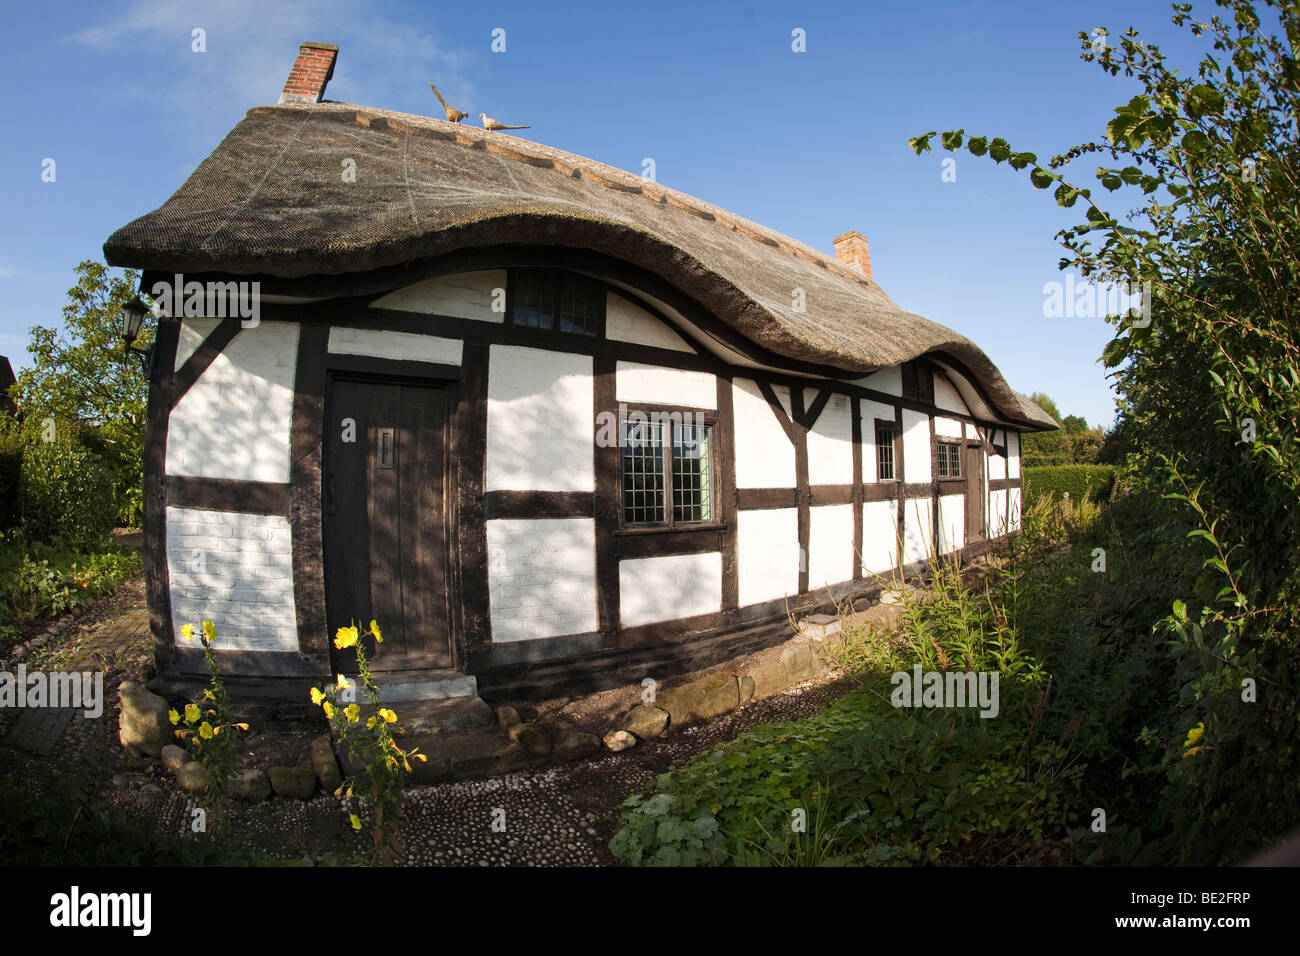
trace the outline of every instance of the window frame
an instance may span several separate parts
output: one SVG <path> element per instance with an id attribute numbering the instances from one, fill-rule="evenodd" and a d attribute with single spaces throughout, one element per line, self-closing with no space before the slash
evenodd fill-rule
<path id="1" fill-rule="evenodd" d="M 936 370 L 932 364 L 922 359 L 918 359 L 903 363 L 901 367 L 901 389 L 903 398 L 924 403 L 933 406 L 935 402 L 934 391 L 934 381 Z M 923 382 L 926 386 L 925 390 L 919 387 Z"/>
<path id="2" fill-rule="evenodd" d="M 876 464 L 875 479 L 877 483 L 884 482 L 897 482 L 901 480 L 899 470 L 901 430 L 896 420 L 877 419 L 873 419 L 873 434 L 876 457 Z M 890 478 L 882 478 L 880 474 L 880 433 L 882 428 L 888 429 L 891 436 L 891 469 L 893 473 Z"/>
<path id="3" fill-rule="evenodd" d="M 550 267 L 517 266 L 507 268 L 506 301 L 504 324 L 516 329 L 527 329 L 538 335 L 561 336 L 572 336 L 577 340 L 605 340 L 608 291 L 603 282 L 587 275 L 570 270 Z M 549 280 L 552 299 L 555 304 L 554 320 L 551 329 L 517 323 L 515 319 L 517 300 L 517 283 L 521 273 L 534 273 L 546 276 Z M 580 289 L 585 286 L 592 293 L 596 306 L 596 328 L 590 333 L 563 330 L 559 321 L 559 312 L 565 290 Z"/>
<path id="4" fill-rule="evenodd" d="M 717 529 L 723 526 L 718 489 L 719 456 L 716 443 L 717 439 L 718 414 L 716 409 L 710 409 L 651 403 L 636 403 L 630 408 L 621 402 L 618 414 L 619 490 L 619 514 L 618 531 L 631 534 L 691 531 L 698 529 Z M 691 416 L 690 425 L 701 424 L 709 429 L 709 508 L 710 518 L 702 521 L 679 521 L 675 518 L 673 469 L 673 445 L 671 438 L 661 443 L 661 466 L 664 479 L 663 492 L 665 522 L 628 522 L 624 499 L 626 474 L 623 438 L 625 431 L 624 411 L 645 412 L 648 419 L 654 413 L 682 415 L 681 424 L 686 424 L 686 416 Z M 672 421 L 667 423 L 671 430 Z"/>
<path id="5" fill-rule="evenodd" d="M 962 460 L 965 445 L 965 441 L 960 439 L 948 439 L 936 436 L 935 445 L 935 479 L 939 481 L 960 481 L 964 479 Z M 946 469 L 949 455 L 948 449 L 954 449 L 956 453 L 955 461 L 957 467 L 956 474 L 944 474 L 941 465 Z"/>

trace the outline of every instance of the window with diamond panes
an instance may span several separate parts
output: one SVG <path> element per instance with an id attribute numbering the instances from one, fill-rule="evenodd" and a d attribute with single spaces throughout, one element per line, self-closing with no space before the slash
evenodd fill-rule
<path id="1" fill-rule="evenodd" d="M 893 426 L 877 424 L 876 429 L 877 475 L 877 481 L 890 481 L 895 480 L 895 430 Z"/>
<path id="2" fill-rule="evenodd" d="M 558 270 L 528 269 L 512 269 L 509 311 L 511 324 L 527 327 L 595 337 L 599 335 L 604 303 L 604 290 L 600 285 L 579 275 Z"/>
<path id="3" fill-rule="evenodd" d="M 674 523 L 707 522 L 712 519 L 711 427 L 703 424 L 674 424 L 672 430 L 672 486 Z"/>
<path id="4" fill-rule="evenodd" d="M 634 423 L 625 425 L 623 435 L 623 513 L 625 524 L 652 524 L 665 522 L 664 473 L 663 464 L 662 423 Z"/>

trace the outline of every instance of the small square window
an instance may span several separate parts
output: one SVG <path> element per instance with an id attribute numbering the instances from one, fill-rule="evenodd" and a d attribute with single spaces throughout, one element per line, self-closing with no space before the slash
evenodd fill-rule
<path id="1" fill-rule="evenodd" d="M 896 430 L 894 426 L 889 424 L 884 424 L 877 422 L 875 432 L 876 437 L 877 481 L 890 481 L 895 480 L 895 442 Z"/>
<path id="2" fill-rule="evenodd" d="M 605 296 L 603 287 L 583 276 L 559 270 L 521 268 L 510 271 L 509 320 L 513 325 L 595 337 L 599 335 Z"/>
<path id="3" fill-rule="evenodd" d="M 941 442 L 937 444 L 936 461 L 938 478 L 961 478 L 961 445 L 949 442 Z"/>

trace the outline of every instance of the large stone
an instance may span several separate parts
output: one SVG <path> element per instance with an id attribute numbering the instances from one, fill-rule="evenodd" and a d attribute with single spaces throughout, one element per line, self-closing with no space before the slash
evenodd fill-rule
<path id="1" fill-rule="evenodd" d="M 499 726 L 503 733 L 509 734 L 512 727 L 516 726 L 521 724 L 521 719 L 517 711 L 514 707 L 508 705 L 504 705 L 496 708 L 496 718 Z"/>
<path id="2" fill-rule="evenodd" d="M 161 756 L 163 764 L 169 771 L 176 772 L 182 766 L 192 760 L 191 755 L 182 747 L 172 744 L 168 744 L 161 748 Z"/>
<path id="3" fill-rule="evenodd" d="M 813 657 L 811 649 L 807 644 L 792 642 L 782 648 L 781 661 L 785 667 L 788 680 L 792 683 L 797 683 L 813 675 Z"/>
<path id="4" fill-rule="evenodd" d="M 602 739 L 594 734 L 580 731 L 575 731 L 564 738 L 554 747 L 554 756 L 561 760 L 572 761 L 585 758 L 599 752 L 602 747 Z"/>
<path id="5" fill-rule="evenodd" d="M 271 788 L 276 795 L 304 800 L 310 799 L 315 791 L 317 783 L 316 773 L 313 768 L 302 766 L 293 767 L 271 767 L 267 772 Z"/>
<path id="6" fill-rule="evenodd" d="M 230 796 L 236 799 L 251 802 L 259 802 L 264 800 L 270 795 L 271 785 L 266 773 L 259 769 L 248 769 L 234 772 L 228 779 L 227 786 Z"/>
<path id="7" fill-rule="evenodd" d="M 615 730 L 606 734 L 603 739 L 604 744 L 611 752 L 620 752 L 631 748 L 636 745 L 636 739 L 630 732 L 623 730 Z"/>
<path id="8" fill-rule="evenodd" d="M 901 628 L 904 620 L 904 610 L 900 604 L 878 604 L 864 611 L 854 614 L 851 619 L 851 623 L 858 626 L 869 625 L 879 629 L 891 631 Z"/>
<path id="9" fill-rule="evenodd" d="M 754 699 L 765 699 L 783 691 L 791 685 L 785 665 L 778 654 L 766 655 L 753 664 L 748 676 L 754 683 Z"/>
<path id="10" fill-rule="evenodd" d="M 119 724 L 119 739 L 122 745 L 135 755 L 142 754 L 154 757 L 160 756 L 163 747 L 175 741 L 174 730 L 168 718 L 168 705 L 165 699 L 130 681 L 120 683 L 121 714 Z"/>
<path id="11" fill-rule="evenodd" d="M 658 706 L 668 712 L 674 727 L 718 716 L 734 710 L 739 704 L 738 680 L 733 674 L 721 673 L 694 681 L 659 693 L 656 700 Z"/>
<path id="12" fill-rule="evenodd" d="M 332 794 L 342 784 L 342 776 L 330 736 L 326 734 L 315 739 L 312 744 L 311 753 L 313 770 L 322 789 Z"/>
<path id="13" fill-rule="evenodd" d="M 535 723 L 519 723 L 510 726 L 507 734 L 510 740 L 520 746 L 529 754 L 536 757 L 543 757 L 551 753 L 552 743 L 548 733 Z"/>
<path id="14" fill-rule="evenodd" d="M 756 682 L 753 676 L 746 674 L 739 677 L 739 700 L 741 705 L 747 704 L 754 699 L 756 690 Z"/>
<path id="15" fill-rule="evenodd" d="M 206 768 L 196 761 L 191 761 L 180 766 L 176 772 L 176 779 L 179 786 L 188 793 L 198 794 L 208 790 L 208 779 Z"/>
<path id="16" fill-rule="evenodd" d="M 669 719 L 668 712 L 656 706 L 649 704 L 641 704 L 629 711 L 623 722 L 623 729 L 643 740 L 657 737 L 666 729 Z"/>

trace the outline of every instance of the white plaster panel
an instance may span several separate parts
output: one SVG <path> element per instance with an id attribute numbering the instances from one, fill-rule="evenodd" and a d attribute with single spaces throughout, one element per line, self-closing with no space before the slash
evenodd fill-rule
<path id="1" fill-rule="evenodd" d="M 980 438 L 978 429 L 976 425 L 969 422 L 965 424 L 965 437 L 969 439 L 976 439 Z"/>
<path id="2" fill-rule="evenodd" d="M 622 626 L 633 626 L 715 612 L 721 610 L 722 588 L 722 556 L 720 552 L 622 560 L 619 565 L 620 599 L 620 617 Z"/>
<path id="3" fill-rule="evenodd" d="M 905 481 L 909 483 L 931 482 L 931 440 L 929 416 L 924 413 L 902 409 Z"/>
<path id="4" fill-rule="evenodd" d="M 463 341 L 428 335 L 381 330 L 331 327 L 327 348 L 330 353 L 366 356 L 401 361 L 417 361 L 431 363 L 461 365 Z"/>
<path id="5" fill-rule="evenodd" d="M 689 408 L 717 409 L 717 381 L 713 373 L 685 370 L 619 361 L 616 372 L 616 399 L 620 402 L 638 402 L 685 406 Z"/>
<path id="6" fill-rule="evenodd" d="M 166 545 L 173 624 L 179 646 L 185 646 L 179 629 L 187 623 L 198 629 L 204 620 L 213 621 L 219 636 L 217 647 L 242 651 L 291 652 L 298 650 L 293 582 L 291 529 L 286 517 L 167 507 L 166 512 Z"/>
<path id="7" fill-rule="evenodd" d="M 173 368 L 178 371 L 207 337 L 224 320 L 216 318 L 190 317 L 182 319 L 178 333 L 177 352 Z"/>
<path id="8" fill-rule="evenodd" d="M 738 513 L 738 554 L 739 606 L 745 606 L 798 593 L 799 569 L 799 545 L 796 508 L 780 509 L 742 511 Z"/>
<path id="9" fill-rule="evenodd" d="M 494 344 L 490 350 L 487 414 L 486 490 L 592 491 L 594 487 L 593 461 L 595 432 L 593 404 L 593 361 L 590 356 Z"/>
<path id="10" fill-rule="evenodd" d="M 935 417 L 935 432 L 936 436 L 959 438 L 963 438 L 963 423 L 957 420 L 944 417 Z"/>
<path id="11" fill-rule="evenodd" d="M 754 380 L 735 378 L 733 384 L 733 395 L 736 472 L 736 484 L 738 488 L 795 487 L 795 450 Z"/>
<path id="12" fill-rule="evenodd" d="M 1006 473 L 1007 469 L 1007 458 L 990 449 L 987 455 L 988 466 L 987 475 L 989 480 L 1000 479 L 1007 477 Z"/>
<path id="13" fill-rule="evenodd" d="M 898 523 L 898 510 L 896 501 L 864 502 L 863 509 L 863 536 L 862 559 L 864 572 L 879 573 L 893 570 L 897 565 Z"/>
<path id="14" fill-rule="evenodd" d="M 902 397 L 902 379 L 900 366 L 890 366 L 855 381 L 866 388 L 887 394 Z"/>
<path id="15" fill-rule="evenodd" d="M 933 507 L 931 498 L 906 500 L 904 510 L 904 563 L 908 564 L 933 557 Z"/>
<path id="16" fill-rule="evenodd" d="M 961 494 L 945 495 L 939 498 L 939 554 L 949 554 L 964 546 L 965 529 L 965 496 Z"/>
<path id="17" fill-rule="evenodd" d="M 469 319 L 497 323 L 504 323 L 505 293 L 507 278 L 506 270 L 483 270 L 438 277 L 417 283 L 394 291 L 371 303 L 371 307 Z M 494 304 L 498 305 L 499 311 L 492 310 Z"/>
<path id="18" fill-rule="evenodd" d="M 847 395 L 832 395 L 814 426 L 808 433 L 807 438 L 810 483 L 840 485 L 853 483 L 852 407 Z M 806 390 L 806 408 L 816 394 L 815 390 Z"/>
<path id="19" fill-rule="evenodd" d="M 1020 438 L 1018 432 L 1007 430 L 1007 478 L 1021 478 L 1020 457 Z"/>
<path id="20" fill-rule="evenodd" d="M 860 399 L 860 408 L 862 423 L 862 445 L 861 449 L 863 482 L 878 482 L 875 423 L 877 419 L 887 422 L 895 422 L 895 407 L 866 399 Z"/>
<path id="21" fill-rule="evenodd" d="M 1008 529 L 1011 531 L 1018 531 L 1021 526 L 1021 489 L 1013 487 L 1008 489 L 1007 522 Z"/>
<path id="22" fill-rule="evenodd" d="M 969 414 L 969 410 L 960 394 L 952 383 L 944 374 L 936 373 L 934 377 L 934 403 L 939 408 L 964 414 Z"/>
<path id="23" fill-rule="evenodd" d="M 493 643 L 502 643 L 592 632 L 598 629 L 595 568 L 595 522 L 590 518 L 569 519 L 496 519 L 487 521 L 490 611 Z"/>
<path id="24" fill-rule="evenodd" d="M 608 339 L 685 352 L 694 352 L 693 348 L 670 327 L 652 314 L 622 296 L 611 292 L 607 294 L 606 311 L 606 335 Z"/>
<path id="25" fill-rule="evenodd" d="M 1009 531 L 1008 506 L 1008 494 L 1006 489 L 989 492 L 989 499 L 990 506 L 989 519 L 990 537 L 1000 537 Z"/>
<path id="26" fill-rule="evenodd" d="M 852 579 L 854 557 L 853 522 L 853 505 L 816 506 L 810 509 L 809 542 L 809 588 L 814 591 L 823 587 Z"/>
<path id="27" fill-rule="evenodd" d="M 180 400 L 170 417 L 167 436 L 166 473 L 172 475 L 278 482 L 289 481 L 289 450 L 299 326 L 295 322 L 266 322 L 241 330 Z"/>

